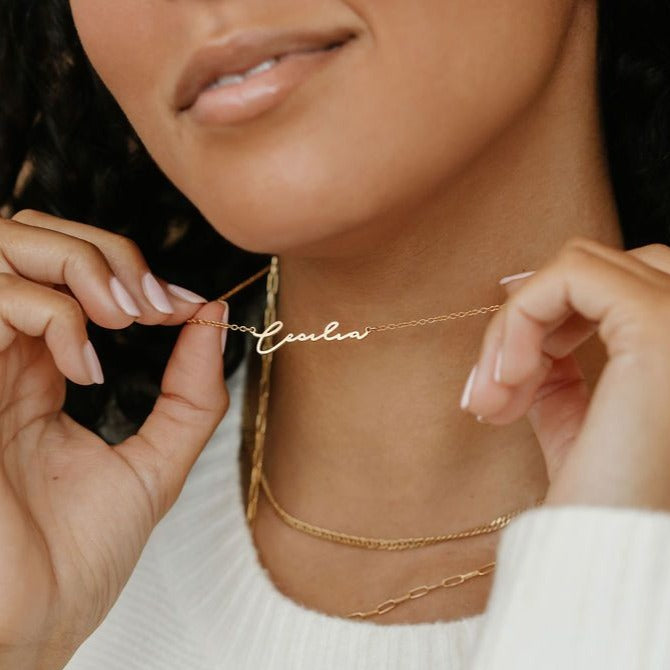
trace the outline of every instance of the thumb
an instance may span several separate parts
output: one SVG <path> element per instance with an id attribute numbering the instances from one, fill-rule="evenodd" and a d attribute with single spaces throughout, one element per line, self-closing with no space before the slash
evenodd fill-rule
<path id="1" fill-rule="evenodd" d="M 549 482 L 553 481 L 581 429 L 590 402 L 590 392 L 576 357 L 572 354 L 564 358 L 556 360 L 544 383 L 538 388 L 527 416 L 544 455 Z"/>
<path id="2" fill-rule="evenodd" d="M 196 324 L 184 324 L 163 375 L 160 394 L 151 413 L 136 434 L 114 448 L 126 460 L 135 472 L 148 494 L 152 509 L 154 526 L 174 503 L 182 489 L 186 478 L 198 456 L 227 411 L 229 399 L 223 375 L 222 329 Z M 228 305 L 212 301 L 200 308 L 193 318 L 227 321 Z"/>
<path id="3" fill-rule="evenodd" d="M 571 354 L 555 360 L 551 369 L 533 397 L 532 403 L 527 412 L 527 417 L 544 455 L 549 481 L 553 481 L 581 429 L 590 401 L 590 391 L 575 355 Z M 535 272 L 531 271 L 504 278 L 500 282 L 508 295 L 513 295 Z"/>

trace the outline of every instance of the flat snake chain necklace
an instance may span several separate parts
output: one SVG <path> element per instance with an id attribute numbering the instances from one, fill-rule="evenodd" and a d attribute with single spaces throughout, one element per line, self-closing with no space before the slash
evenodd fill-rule
<path id="1" fill-rule="evenodd" d="M 222 302 L 267 274 L 266 287 L 266 303 L 264 315 L 264 330 L 260 332 L 254 327 L 203 319 L 188 319 L 187 323 L 206 325 L 238 331 L 252 335 L 258 340 L 256 350 L 262 356 L 257 409 L 256 415 L 246 516 L 250 529 L 254 524 L 260 489 L 264 491 L 273 509 L 282 521 L 296 530 L 321 539 L 356 547 L 376 550 L 397 551 L 439 544 L 447 541 L 466 538 L 501 530 L 516 516 L 527 509 L 542 504 L 544 497 L 537 499 L 533 504 L 496 517 L 493 521 L 467 530 L 423 537 L 390 538 L 373 538 L 348 534 L 314 525 L 296 518 L 280 506 L 270 488 L 262 468 L 267 416 L 267 407 L 270 390 L 270 375 L 273 352 L 289 342 L 361 340 L 373 333 L 408 327 L 417 327 L 494 312 L 500 309 L 500 304 L 425 318 L 366 327 L 365 328 L 338 334 L 339 322 L 333 321 L 326 325 L 321 333 L 288 333 L 276 342 L 275 338 L 283 328 L 283 322 L 277 320 L 277 296 L 279 283 L 278 258 L 274 255 L 270 264 L 219 297 L 217 301 Z M 494 561 L 466 573 L 449 576 L 434 584 L 418 586 L 398 597 L 388 599 L 369 611 L 352 612 L 346 617 L 363 619 L 387 613 L 402 603 L 422 597 L 439 589 L 457 586 L 477 576 L 484 576 L 492 572 L 495 565 Z"/>

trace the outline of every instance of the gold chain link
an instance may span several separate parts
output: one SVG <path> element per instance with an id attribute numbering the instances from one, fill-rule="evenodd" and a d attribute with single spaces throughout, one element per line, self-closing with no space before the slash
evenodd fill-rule
<path id="1" fill-rule="evenodd" d="M 391 539 L 358 536 L 327 529 L 309 523 L 295 517 L 281 507 L 271 490 L 265 474 L 261 472 L 261 482 L 263 490 L 275 511 L 285 523 L 295 529 L 315 537 L 351 546 L 369 549 L 392 551 L 410 549 L 439 544 L 447 541 L 472 537 L 497 531 L 503 528 L 516 516 L 529 507 L 518 508 L 498 517 L 487 524 L 476 526 L 470 529 L 439 535 Z M 540 505 L 544 500 L 544 496 L 535 501 L 532 505 Z"/>
<path id="2" fill-rule="evenodd" d="M 391 323 L 378 326 L 368 326 L 364 329 L 370 332 L 393 330 L 409 327 L 418 327 L 446 321 L 467 318 L 472 316 L 488 314 L 499 310 L 502 306 L 497 304 L 491 306 L 476 308 L 470 310 L 453 312 L 448 314 L 413 320 L 396 323 Z"/>
<path id="3" fill-rule="evenodd" d="M 500 310 L 502 306 L 497 304 L 489 306 L 477 308 L 471 310 L 454 312 L 442 315 L 395 323 L 391 323 L 374 326 L 366 326 L 362 332 L 381 332 L 410 327 L 418 327 L 453 320 L 491 313 Z M 187 323 L 206 325 L 253 334 L 259 333 L 255 327 L 222 322 L 213 320 L 190 318 Z M 266 338 L 269 347 L 270 338 Z"/>
<path id="4" fill-rule="evenodd" d="M 187 320 L 187 323 L 192 323 L 228 329 L 245 333 L 255 334 L 257 331 L 256 327 L 234 324 L 228 324 L 214 320 L 200 319 L 196 319 L 192 318 Z"/>
<path id="5" fill-rule="evenodd" d="M 317 537 L 353 546 L 390 551 L 422 547 L 497 531 L 503 528 L 517 515 L 530 507 L 524 507 L 502 515 L 485 525 L 481 525 L 470 529 L 441 535 L 392 539 L 357 536 L 330 530 L 302 521 L 291 515 L 279 505 L 271 491 L 263 470 L 263 456 L 266 428 L 267 408 L 270 390 L 270 374 L 273 355 L 269 352 L 261 357 L 261 369 L 250 478 L 246 516 L 249 526 L 253 524 L 257 511 L 259 493 L 261 486 L 273 508 L 282 520 L 295 529 Z M 462 584 L 471 579 L 491 573 L 496 565 L 495 560 L 467 573 L 448 576 L 435 584 L 417 586 L 399 597 L 388 599 L 369 611 L 359 611 L 348 614 L 347 618 L 363 619 L 388 613 L 402 603 L 423 597 L 441 588 L 451 588 Z M 267 299 L 264 315 L 264 325 L 265 329 L 276 320 L 277 312 L 276 304 L 279 282 L 277 257 L 273 257 L 271 264 L 234 287 L 216 300 L 222 302 L 258 279 L 267 273 L 266 289 Z M 365 327 L 364 332 L 381 332 L 410 327 L 419 327 L 436 323 L 491 313 L 501 309 L 502 305 L 491 305 L 432 317 Z M 256 327 L 203 319 L 188 319 L 187 323 L 207 325 L 257 335 Z M 266 338 L 268 346 L 272 346 L 272 336 Z M 534 505 L 542 504 L 544 497 L 535 501 Z"/>
<path id="6" fill-rule="evenodd" d="M 347 618 L 354 618 L 365 619 L 374 616 L 386 614 L 402 603 L 419 598 L 423 597 L 436 590 L 442 588 L 451 588 L 462 584 L 475 577 L 484 576 L 490 573 L 494 570 L 495 560 L 467 573 L 455 575 L 443 578 L 440 582 L 429 585 L 423 585 L 415 587 L 402 596 L 389 599 L 381 603 L 371 610 L 354 612 L 347 615 Z"/>
<path id="7" fill-rule="evenodd" d="M 248 524 L 251 526 L 256 515 L 259 491 L 259 486 L 262 474 L 263 456 L 266 427 L 267 407 L 270 390 L 270 376 L 273 353 L 262 356 L 258 402 L 258 406 L 255 424 L 255 437 L 251 468 L 247 508 L 246 515 Z M 264 317 L 264 324 L 266 328 L 276 320 L 276 300 L 278 289 L 278 257 L 273 257 L 266 283 L 266 290 L 267 296 Z M 269 338 L 269 344 L 272 345 L 272 338 Z"/>
<path id="8" fill-rule="evenodd" d="M 361 332 L 381 332 L 410 327 L 417 327 L 491 313 L 500 310 L 503 305 L 497 304 L 477 308 L 424 318 L 393 323 L 365 326 Z M 217 299 L 218 302 L 223 302 L 269 272 L 268 281 L 273 285 L 267 284 L 268 293 L 276 296 L 278 287 L 277 258 L 273 257 L 271 264 L 267 266 L 247 279 L 232 288 Z M 258 331 L 255 327 L 204 319 L 189 318 L 186 323 L 205 325 L 256 335 Z M 273 319 L 268 323 L 266 318 L 264 323 L 265 329 L 276 320 L 276 312 Z M 269 348 L 271 338 L 266 338 L 266 343 Z"/>
<path id="9" fill-rule="evenodd" d="M 240 291 L 259 279 L 264 275 L 272 270 L 272 263 L 271 263 L 253 275 L 244 280 L 219 297 L 217 301 L 223 302 Z"/>

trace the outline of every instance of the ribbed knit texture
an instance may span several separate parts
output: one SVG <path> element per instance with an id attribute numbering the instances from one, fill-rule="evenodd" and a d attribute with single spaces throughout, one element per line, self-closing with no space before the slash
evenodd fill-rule
<path id="1" fill-rule="evenodd" d="M 65 670 L 326 670 L 371 669 L 400 670 L 526 670 L 670 669 L 670 513 L 628 508 L 576 506 L 534 508 L 521 513 L 500 532 L 492 588 L 486 612 L 456 621 L 407 625 L 348 620 L 307 609 L 278 591 L 261 565 L 245 521 L 237 456 L 240 440 L 244 369 L 243 365 L 229 381 L 231 407 L 192 469 L 179 499 L 154 530 L 121 596 L 99 628 L 81 646 Z"/>

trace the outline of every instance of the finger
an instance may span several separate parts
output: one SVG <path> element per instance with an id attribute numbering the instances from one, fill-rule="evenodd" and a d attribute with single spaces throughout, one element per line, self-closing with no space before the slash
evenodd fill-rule
<path id="1" fill-rule="evenodd" d="M 501 410 L 510 400 L 512 396 L 512 389 L 496 383 L 491 383 L 495 376 L 496 360 L 496 353 L 502 343 L 502 332 L 504 321 L 504 313 L 507 308 L 506 303 L 492 317 L 486 329 L 482 343 L 480 354 L 469 375 L 465 385 L 461 399 L 461 409 L 472 412 L 477 415 L 487 417 Z M 477 398 L 477 405 L 475 410 L 473 404 L 473 398 Z"/>
<path id="2" fill-rule="evenodd" d="M 505 288 L 509 293 L 513 293 L 523 282 L 535 273 L 534 269 L 529 271 L 525 271 L 517 274 L 505 276 L 499 280 L 499 284 Z"/>
<path id="3" fill-rule="evenodd" d="M 521 382 L 525 376 L 530 374 L 542 355 L 548 353 L 545 345 L 550 335 L 563 328 L 563 333 L 570 334 L 575 347 L 588 325 L 579 326 L 579 318 L 594 324 L 600 324 L 613 314 L 616 308 L 624 305 L 633 310 L 653 292 L 666 293 L 670 287 L 670 276 L 653 268 L 634 256 L 589 240 L 576 239 L 566 245 L 557 259 L 534 277 L 511 298 L 506 313 L 499 375 L 501 383 L 513 385 Z"/>
<path id="4" fill-rule="evenodd" d="M 598 324 L 575 313 L 569 317 L 563 325 L 545 339 L 544 349 L 551 356 L 556 359 L 565 357 L 592 336 L 597 330 Z M 647 265 L 666 274 L 670 274 L 670 247 L 663 244 L 651 244 L 645 246 L 627 250 L 626 254 L 643 262 Z M 508 295 L 514 295 L 535 272 L 530 271 L 504 278 L 500 283 L 505 289 Z M 601 256 L 617 263 L 622 259 L 619 252 L 605 247 L 601 249 L 594 247 L 593 252 L 597 249 Z"/>
<path id="5" fill-rule="evenodd" d="M 104 379 L 99 361 L 87 334 L 82 308 L 76 300 L 54 290 L 12 274 L 0 273 L 0 351 L 4 351 L 14 340 L 19 332 L 32 337 L 43 337 L 57 367 L 63 374 L 74 382 L 80 384 L 103 383 Z"/>
<path id="6" fill-rule="evenodd" d="M 575 356 L 571 355 L 555 361 L 543 384 L 538 387 L 528 409 L 527 416 L 544 455 L 549 479 L 551 482 L 559 470 L 567 453 L 573 444 L 583 424 L 590 403 L 590 392 L 586 381 Z"/>
<path id="7" fill-rule="evenodd" d="M 468 409 L 473 392 L 477 396 L 482 413 L 477 417 L 480 421 L 485 418 L 486 422 L 502 425 L 517 419 L 525 413 L 531 398 L 538 386 L 544 380 L 552 362 L 548 356 L 541 360 L 534 377 L 527 379 L 523 385 L 516 389 L 496 383 L 490 383 L 497 376 L 498 352 L 502 344 L 505 315 L 505 304 L 491 320 L 483 338 L 480 357 L 469 377 L 461 401 L 461 409 Z M 534 275 L 536 271 L 527 271 L 502 278 L 499 282 L 509 296 L 514 294 Z"/>
<path id="8" fill-rule="evenodd" d="M 563 249 L 563 253 L 571 248 L 579 249 L 603 260 L 639 278 L 655 284 L 660 287 L 666 287 L 668 276 L 670 272 L 670 262 L 667 257 L 670 251 L 666 245 L 654 244 L 624 251 L 604 244 L 592 239 L 578 237 L 568 242 Z"/>
<path id="9" fill-rule="evenodd" d="M 74 299 L 76 299 L 75 295 L 67 285 L 63 284 L 48 284 L 53 290 L 61 293 Z M 89 315 L 82 309 L 82 313 L 85 323 L 87 324 L 89 320 Z"/>
<path id="10" fill-rule="evenodd" d="M 580 430 L 589 405 L 590 392 L 574 354 L 554 362 L 549 370 L 539 371 L 536 377 L 521 385 L 499 413 L 485 417 L 485 422 L 495 425 L 505 425 L 517 420 L 526 415 L 543 452 L 549 478 L 552 481 Z"/>
<path id="11" fill-rule="evenodd" d="M 507 302 L 485 336 L 480 360 L 489 368 L 489 374 L 473 384 L 470 411 L 486 416 L 497 414 L 510 399 L 511 393 L 504 394 L 495 388 L 500 387 L 509 391 L 522 384 L 546 364 L 545 358 L 550 357 L 545 346 L 548 336 L 563 326 L 576 313 L 586 320 L 600 324 L 601 331 L 610 332 L 616 328 L 617 322 L 613 315 L 627 309 L 629 316 L 636 311 L 653 290 L 667 292 L 670 283 L 667 275 L 624 253 L 585 240 L 574 240 L 563 249 L 556 260 L 532 276 Z"/>
<path id="12" fill-rule="evenodd" d="M 170 284 L 152 273 L 138 245 L 132 240 L 122 235 L 82 223 L 66 220 L 44 213 L 31 210 L 23 210 L 13 216 L 13 220 L 32 227 L 61 233 L 75 239 L 83 240 L 95 246 L 102 254 L 111 270 L 128 292 L 141 313 L 136 321 L 146 325 L 154 325 L 160 323 L 167 325 L 182 323 L 193 315 L 201 305 L 207 302 L 205 298 L 182 287 Z"/>
<path id="13" fill-rule="evenodd" d="M 498 411 L 477 417 L 479 421 L 496 425 L 506 425 L 518 420 L 526 415 L 548 378 L 555 362 L 547 356 L 542 366 L 538 368 L 533 375 L 515 388 L 503 388 L 504 397 L 498 404 L 500 408 Z M 499 384 L 493 387 L 498 388 Z"/>
<path id="14" fill-rule="evenodd" d="M 553 359 L 559 359 L 564 358 L 586 341 L 597 331 L 598 324 L 586 319 L 579 314 L 575 313 L 567 318 L 564 323 L 553 332 L 547 335 L 544 342 L 544 351 Z M 502 284 L 508 295 L 514 295 L 535 272 L 529 272 L 519 275 L 517 279 L 513 279 Z"/>
<path id="15" fill-rule="evenodd" d="M 495 379 L 496 353 L 502 340 L 503 317 L 499 317 L 499 323 L 492 323 L 485 339 L 483 349 L 490 351 L 478 364 L 484 371 L 478 381 L 478 394 L 484 403 L 488 402 L 499 410 L 490 410 L 485 416 L 479 415 L 477 420 L 496 425 L 505 425 L 522 418 L 535 403 L 544 398 L 548 389 L 554 389 L 566 383 L 571 387 L 573 379 L 557 378 L 556 370 L 564 370 L 565 366 L 561 360 L 592 335 L 597 326 L 577 314 L 572 314 L 568 319 L 544 340 L 544 350 L 547 355 L 541 357 L 540 364 L 528 378 L 514 388 L 497 384 L 490 385 L 485 382 L 491 378 Z M 500 283 L 508 295 L 515 295 L 535 272 L 531 271 L 505 278 Z"/>
<path id="16" fill-rule="evenodd" d="M 100 250 L 92 243 L 55 231 L 45 231 L 10 220 L 1 221 L 0 235 L 1 262 L 5 272 L 13 272 L 29 280 L 51 286 L 66 285 L 92 320 L 99 325 L 108 328 L 125 328 L 141 315 L 141 311 L 127 289 L 114 274 Z"/>
<path id="17" fill-rule="evenodd" d="M 163 377 L 160 395 L 152 412 L 138 432 L 116 448 L 132 467 L 142 482 L 150 498 L 155 524 L 167 512 L 181 491 L 186 477 L 205 444 L 227 410 L 228 394 L 224 383 L 221 329 L 194 324 L 186 324 L 182 329 Z M 202 307 L 196 314 L 197 318 L 226 321 L 228 307 L 216 301 Z"/>
<path id="18" fill-rule="evenodd" d="M 670 273 L 670 246 L 659 243 L 654 243 L 647 245 L 627 250 L 625 253 L 630 256 L 638 259 L 650 266 L 666 273 Z M 524 285 L 525 281 L 535 274 L 535 270 L 531 270 L 512 275 L 507 276 L 500 279 L 499 284 L 504 287 L 509 295 L 513 294 L 519 288 Z M 594 244 L 591 252 L 597 252 L 615 263 L 621 261 L 621 256 L 618 250 L 614 250 L 605 246 Z"/>
<path id="19" fill-rule="evenodd" d="M 551 358 L 550 366 L 544 366 L 528 380 L 520 385 L 515 393 L 511 393 L 507 402 L 499 413 L 486 417 L 485 422 L 497 425 L 505 425 L 526 415 L 530 423 L 544 456 L 549 482 L 554 481 L 583 424 L 590 401 L 590 391 L 576 357 L 568 352 L 573 351 L 597 331 L 597 324 L 583 318 L 580 314 L 574 313 L 559 327 L 544 340 L 544 348 Z M 529 271 L 501 283 L 508 295 L 515 295 L 534 273 Z"/>
<path id="20" fill-rule="evenodd" d="M 666 245 L 657 243 L 631 249 L 626 252 L 629 256 L 640 260 L 649 266 L 670 275 L 670 248 Z"/>

